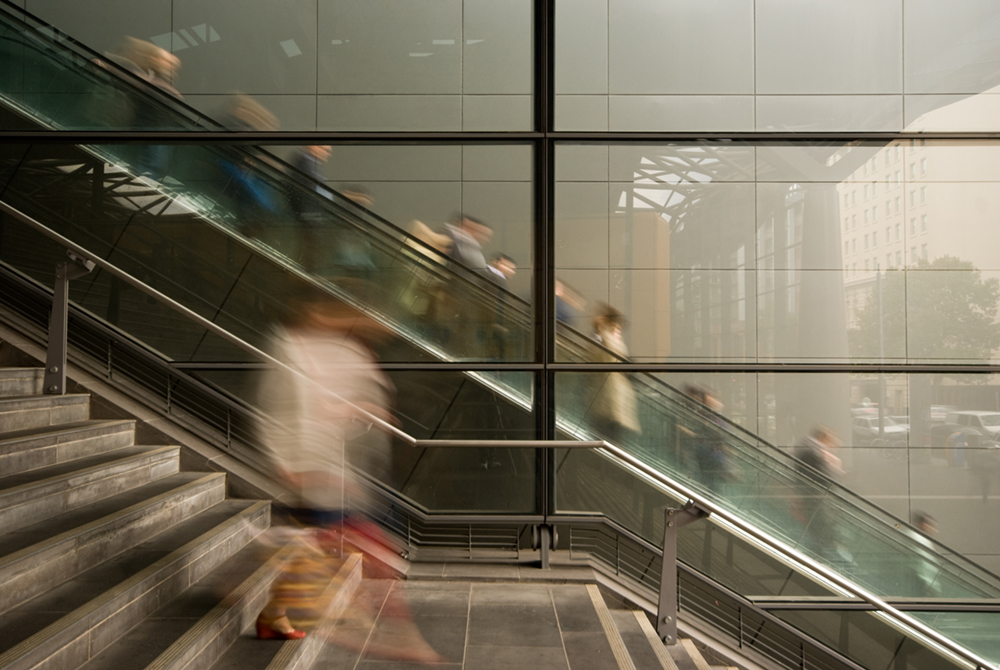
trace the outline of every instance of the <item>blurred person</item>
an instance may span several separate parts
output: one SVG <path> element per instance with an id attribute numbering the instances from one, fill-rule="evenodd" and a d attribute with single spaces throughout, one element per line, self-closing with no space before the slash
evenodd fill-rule
<path id="1" fill-rule="evenodd" d="M 482 357 L 485 351 L 486 330 L 493 321 L 494 306 L 479 298 L 476 291 L 459 278 L 452 278 L 441 289 L 437 303 L 437 315 L 441 329 L 442 344 L 451 349 L 453 354 L 463 357 Z M 482 221 L 465 213 L 456 213 L 443 231 L 450 241 L 449 259 L 483 276 L 488 276 L 488 266 L 482 246 L 492 238 L 492 229 Z"/>
<path id="2" fill-rule="evenodd" d="M 395 388 L 378 366 L 373 347 L 391 336 L 388 330 L 357 309 L 319 292 L 292 303 L 283 323 L 276 328 L 269 344 L 270 354 L 291 368 L 271 367 L 262 378 L 258 394 L 262 411 L 273 420 L 264 427 L 264 443 L 277 474 L 294 497 L 289 514 L 303 530 L 292 535 L 295 554 L 273 584 L 271 598 L 257 619 L 257 635 L 264 639 L 298 639 L 307 635 L 301 628 L 316 628 L 338 585 L 333 580 L 342 564 L 340 546 L 390 548 L 381 530 L 356 511 L 347 509 L 347 493 L 354 502 L 365 496 L 362 486 L 351 474 L 353 468 L 384 481 L 389 468 L 390 436 L 374 427 L 373 417 L 391 425 L 398 425 L 390 410 Z M 362 649 L 371 658 L 417 662 L 440 662 L 444 659 L 424 640 L 404 599 L 396 599 L 378 611 L 372 604 L 356 600 L 347 617 L 368 622 L 378 618 L 394 634 L 385 641 L 355 640 L 352 627 L 337 627 L 329 634 L 329 641 L 349 649 Z"/>
<path id="3" fill-rule="evenodd" d="M 983 504 L 988 501 L 992 490 L 993 482 L 1000 473 L 1000 448 L 996 441 L 985 436 L 977 429 L 968 427 L 964 429 L 967 433 L 964 441 L 966 449 L 968 467 L 977 483 Z"/>
<path id="4" fill-rule="evenodd" d="M 641 433 L 642 429 L 639 421 L 636 392 L 628 375 L 620 372 L 597 373 L 591 401 L 589 405 L 589 413 L 593 427 L 601 435 L 614 443 Z M 624 315 L 620 311 L 605 303 L 599 303 L 593 320 L 594 338 L 603 345 L 604 349 L 598 349 L 594 361 L 598 363 L 614 363 L 628 360 L 629 353 L 623 338 Z"/>
<path id="5" fill-rule="evenodd" d="M 291 221 L 282 221 L 286 204 L 280 190 L 257 172 L 255 166 L 256 162 L 250 152 L 241 152 L 242 156 L 238 162 L 222 156 L 217 163 L 223 185 L 222 200 L 234 216 L 236 229 L 251 237 L 260 237 L 278 222 L 288 225 Z M 230 95 L 219 119 L 225 127 L 238 131 L 276 131 L 279 126 L 277 117 L 250 96 L 237 92 Z M 272 234 L 266 240 L 278 249 L 285 249 L 288 245 L 286 240 Z"/>
<path id="6" fill-rule="evenodd" d="M 907 528 L 904 532 L 916 542 L 920 549 L 917 555 L 912 557 L 913 563 L 910 567 L 915 592 L 913 597 L 940 597 L 940 590 L 936 582 L 940 570 L 939 561 L 939 553 L 931 539 L 938 534 L 938 525 L 936 519 L 928 513 L 921 511 L 914 511 L 912 515 L 912 528 Z"/>
<path id="7" fill-rule="evenodd" d="M 555 302 L 556 320 L 574 328 L 577 320 L 586 308 L 586 299 L 572 287 L 556 277 L 555 282 Z"/>
<path id="8" fill-rule="evenodd" d="M 278 477 L 291 492 L 294 500 L 289 515 L 305 528 L 318 531 L 307 538 L 316 538 L 316 542 L 305 542 L 292 564 L 276 581 L 270 603 L 262 610 L 257 623 L 258 637 L 295 639 L 305 636 L 293 627 L 288 617 L 289 610 L 298 610 L 297 616 L 313 623 L 324 607 L 317 600 L 338 566 L 337 562 L 316 557 L 330 545 L 333 532 L 338 539 L 343 519 L 345 491 L 352 483 L 345 466 L 345 443 L 360 432 L 371 414 L 387 422 L 394 421 L 388 409 L 392 385 L 377 365 L 366 340 L 382 331 L 373 321 L 341 302 L 318 295 L 298 302 L 275 330 L 269 342 L 269 353 L 290 368 L 272 367 L 263 374 L 258 391 L 259 406 L 270 420 L 262 428 L 263 442 Z"/>
<path id="9" fill-rule="evenodd" d="M 804 525 L 803 540 L 814 553 L 827 560 L 849 563 L 852 559 L 851 553 L 839 540 L 839 530 L 833 522 L 831 504 L 826 498 L 830 489 L 844 472 L 841 459 L 834 453 L 841 443 L 836 433 L 828 427 L 818 423 L 796 447 L 794 454 L 798 461 L 798 470 L 801 475 L 793 502 L 795 509 L 793 513 Z"/>
<path id="10" fill-rule="evenodd" d="M 680 427 L 683 452 L 681 460 L 687 462 L 699 476 L 699 481 L 710 488 L 716 489 L 732 479 L 731 458 L 728 447 L 719 430 L 713 427 L 724 428 L 724 422 L 718 414 L 723 409 L 723 405 L 714 392 L 705 387 L 694 384 L 689 384 L 684 387 L 684 393 L 701 405 L 695 413 L 697 418 Z"/>
<path id="11" fill-rule="evenodd" d="M 510 337 L 510 329 L 506 321 L 506 298 L 505 293 L 509 290 L 508 281 L 516 274 L 517 266 L 513 258 L 503 253 L 496 253 L 491 258 L 487 268 L 487 275 L 497 287 L 497 297 L 491 323 L 487 325 L 485 335 L 488 341 L 489 357 L 495 360 L 505 360 L 508 341 Z"/>
<path id="12" fill-rule="evenodd" d="M 450 222 L 444 225 L 444 232 L 451 239 L 450 250 L 450 258 L 455 261 L 471 269 L 482 273 L 486 272 L 487 265 L 482 246 L 492 238 L 492 229 L 482 221 L 465 213 L 456 213 Z"/>
<path id="13" fill-rule="evenodd" d="M 290 161 L 292 166 L 313 180 L 308 189 L 295 189 L 291 191 L 290 203 L 298 223 L 299 251 L 298 257 L 304 268 L 309 272 L 314 273 L 320 270 L 319 264 L 321 259 L 330 252 L 325 252 L 326 242 L 323 229 L 329 225 L 331 215 L 323 205 L 323 200 L 332 200 L 332 192 L 323 186 L 325 178 L 320 167 L 329 159 L 332 152 L 330 147 L 325 145 L 308 145 L 297 149 Z"/>
<path id="14" fill-rule="evenodd" d="M 175 87 L 175 81 L 182 63 L 176 55 L 150 42 L 126 36 L 114 50 L 105 54 L 105 58 L 148 82 L 168 95 L 179 100 L 184 98 Z M 174 126 L 170 112 L 161 105 L 140 95 L 123 96 L 107 120 L 113 126 L 126 126 L 130 129 L 143 130 L 156 130 L 169 129 Z M 135 169 L 138 173 L 160 181 L 165 177 L 169 166 L 171 147 L 167 145 L 147 145 L 137 144 L 130 147 Z"/>

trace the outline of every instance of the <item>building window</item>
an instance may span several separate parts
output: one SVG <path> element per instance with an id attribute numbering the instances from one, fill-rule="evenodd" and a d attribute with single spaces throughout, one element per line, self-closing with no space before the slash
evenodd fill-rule
<path id="1" fill-rule="evenodd" d="M 926 158 L 922 158 L 920 162 L 921 168 L 921 174 L 926 174 L 927 163 L 927 159 Z"/>
<path id="2" fill-rule="evenodd" d="M 895 200 L 894 207 L 895 205 L 895 210 L 898 214 L 901 210 L 901 200 L 898 196 Z"/>
<path id="3" fill-rule="evenodd" d="M 899 160 L 901 157 L 901 145 L 896 143 L 895 148 L 895 160 Z"/>
<path id="4" fill-rule="evenodd" d="M 870 214 L 869 210 L 865 209 L 863 213 L 864 215 L 864 225 L 869 225 L 870 221 Z"/>
<path id="5" fill-rule="evenodd" d="M 921 233 L 926 233 L 927 231 L 927 215 L 922 215 L 921 218 Z"/>
<path id="6" fill-rule="evenodd" d="M 852 264 L 852 275 L 856 276 L 857 274 L 857 263 L 853 263 L 855 264 Z"/>
<path id="7" fill-rule="evenodd" d="M 928 245 L 926 244 L 922 244 L 921 247 L 921 253 L 923 260 L 927 261 L 928 257 Z"/>
<path id="8" fill-rule="evenodd" d="M 854 238 L 851 243 L 852 243 L 852 253 L 856 253 L 857 251 L 857 238 Z"/>
<path id="9" fill-rule="evenodd" d="M 844 231 L 846 232 L 849 228 L 849 217 L 845 217 L 844 220 Z"/>
<path id="10" fill-rule="evenodd" d="M 902 260 L 901 251 L 897 251 L 896 254 L 896 265 L 897 267 L 902 265 Z"/>
<path id="11" fill-rule="evenodd" d="M 857 220 L 857 216 L 852 214 L 851 219 L 851 228 L 852 230 L 856 229 Z"/>
<path id="12" fill-rule="evenodd" d="M 915 263 L 917 259 L 917 247 L 915 246 L 911 246 L 911 260 L 910 258 L 911 263 Z"/>
<path id="13" fill-rule="evenodd" d="M 857 191 L 855 190 L 851 192 L 851 204 L 854 205 L 856 204 L 856 199 Z"/>
<path id="14" fill-rule="evenodd" d="M 866 200 L 870 198 L 871 194 L 870 185 L 866 184 L 864 187 L 864 199 Z"/>
<path id="15" fill-rule="evenodd" d="M 915 190 L 911 190 L 909 196 L 909 203 L 911 207 L 916 205 L 916 192 Z"/>
<path id="16" fill-rule="evenodd" d="M 915 235 L 917 232 L 917 221 L 915 217 L 913 217 L 910 222 L 911 224 L 911 234 Z"/>
<path id="17" fill-rule="evenodd" d="M 886 267 L 888 268 L 892 267 L 892 255 L 891 253 L 886 255 Z"/>
<path id="18" fill-rule="evenodd" d="M 848 194 L 845 193 L 844 196 L 844 206 L 845 208 L 849 206 L 849 198 Z"/>
<path id="19" fill-rule="evenodd" d="M 925 186 L 920 188 L 920 200 L 921 204 L 926 204 L 927 191 L 927 187 Z"/>
<path id="20" fill-rule="evenodd" d="M 887 166 L 888 166 L 891 160 L 891 148 L 886 148 L 885 153 L 885 161 Z"/>
<path id="21" fill-rule="evenodd" d="M 844 254 L 845 256 L 849 254 L 849 242 L 845 240 L 844 245 Z"/>
<path id="22" fill-rule="evenodd" d="M 886 227 L 885 231 L 886 239 L 886 243 L 890 243 L 892 240 L 892 228 L 890 227 Z"/>
<path id="23" fill-rule="evenodd" d="M 901 240 L 901 224 L 897 223 L 895 226 L 895 230 L 896 240 L 899 241 Z"/>
<path id="24" fill-rule="evenodd" d="M 877 205 L 872 207 L 872 220 L 877 222 L 878 218 Z"/>
<path id="25" fill-rule="evenodd" d="M 872 157 L 871 161 L 872 169 L 873 172 L 878 170 L 878 159 L 877 154 Z"/>
<path id="26" fill-rule="evenodd" d="M 874 247 L 878 246 L 877 231 L 876 231 L 872 233 L 872 246 Z"/>
<path id="27" fill-rule="evenodd" d="M 915 179 L 917 175 L 916 167 L 916 163 L 911 163 L 910 168 L 910 175 L 911 179 Z"/>
<path id="28" fill-rule="evenodd" d="M 869 237 L 870 237 L 867 233 L 864 237 L 864 248 L 866 251 L 869 247 Z"/>
<path id="29" fill-rule="evenodd" d="M 887 200 L 886 203 L 887 216 L 891 216 L 892 214 L 892 205 L 890 200 Z"/>
<path id="30" fill-rule="evenodd" d="M 900 171 L 897 170 L 895 173 L 895 183 L 898 187 L 901 183 L 901 175 Z"/>
<path id="31" fill-rule="evenodd" d="M 866 259 L 864 262 L 864 270 L 866 273 L 869 272 L 870 268 L 869 265 L 869 261 Z"/>
<path id="32" fill-rule="evenodd" d="M 892 184 L 891 175 L 886 175 L 886 180 L 885 178 L 886 186 L 887 190 L 891 188 Z"/>

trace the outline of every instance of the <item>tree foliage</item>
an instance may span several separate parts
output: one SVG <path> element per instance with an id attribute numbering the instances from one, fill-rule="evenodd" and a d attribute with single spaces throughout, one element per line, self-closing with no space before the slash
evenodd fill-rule
<path id="1" fill-rule="evenodd" d="M 884 273 L 882 284 L 882 333 L 879 328 L 879 304 L 876 286 L 870 289 L 858 314 L 858 329 L 852 333 L 851 347 L 854 357 L 874 358 L 879 356 L 881 338 L 884 355 L 889 358 L 964 360 L 988 360 L 992 352 L 1000 346 L 1000 327 L 995 323 L 1000 297 L 1000 281 L 996 278 L 982 278 L 982 273 L 970 263 L 953 256 L 942 256 L 931 262 L 920 260 L 912 268 Z"/>

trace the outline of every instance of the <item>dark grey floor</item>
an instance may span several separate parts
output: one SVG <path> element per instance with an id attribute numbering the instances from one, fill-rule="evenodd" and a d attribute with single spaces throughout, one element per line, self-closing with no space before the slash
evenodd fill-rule
<path id="1" fill-rule="evenodd" d="M 313 668 L 319 670 L 401 670 L 420 666 L 454 670 L 505 670 L 518 667 L 545 670 L 618 670 L 616 661 L 585 586 L 578 584 L 489 583 L 464 581 L 397 581 L 365 580 L 347 615 L 335 629 L 334 642 L 326 646 Z M 417 657 L 431 658 L 435 654 L 441 656 L 431 665 Z"/>

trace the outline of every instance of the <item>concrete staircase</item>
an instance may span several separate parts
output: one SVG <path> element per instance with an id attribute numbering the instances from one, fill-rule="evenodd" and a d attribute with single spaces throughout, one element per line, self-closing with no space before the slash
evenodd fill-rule
<path id="1" fill-rule="evenodd" d="M 13 670 L 86 668 L 94 670 L 210 668 L 252 625 L 288 550 L 254 541 L 270 526 L 270 502 L 227 498 L 225 472 L 182 472 L 178 445 L 135 445 L 135 420 L 91 420 L 89 395 L 42 396 L 42 370 L 0 367 L 0 668 Z M 344 562 L 345 599 L 361 576 L 360 556 Z M 261 652 L 277 655 L 283 645 L 259 642 Z M 311 653 L 314 659 L 320 647 L 314 644 Z"/>

